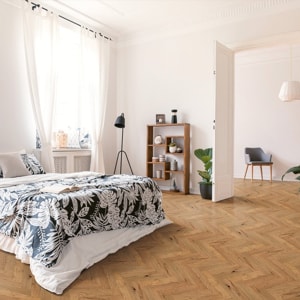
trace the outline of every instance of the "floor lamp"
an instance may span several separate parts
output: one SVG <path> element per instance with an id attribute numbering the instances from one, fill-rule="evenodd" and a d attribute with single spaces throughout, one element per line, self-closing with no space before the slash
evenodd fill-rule
<path id="1" fill-rule="evenodd" d="M 123 149 L 123 139 L 125 124 L 125 120 L 124 113 L 123 113 L 119 116 L 118 116 L 115 122 L 114 126 L 122 129 L 121 146 L 121 150 L 118 152 L 116 161 L 114 170 L 114 174 L 115 174 L 119 158 L 120 158 L 120 174 L 122 174 L 122 164 L 123 160 L 122 159 L 124 153 L 131 171 L 132 176 L 133 174 L 133 172 L 128 158 L 127 154 Z"/>

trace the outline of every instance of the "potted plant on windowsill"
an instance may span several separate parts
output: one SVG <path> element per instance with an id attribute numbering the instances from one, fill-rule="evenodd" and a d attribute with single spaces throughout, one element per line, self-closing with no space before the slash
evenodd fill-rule
<path id="1" fill-rule="evenodd" d="M 212 199 L 212 151 L 213 153 L 212 148 L 203 149 L 199 148 L 199 149 L 194 150 L 194 153 L 197 158 L 203 162 L 204 166 L 204 170 L 197 170 L 198 174 L 202 177 L 202 181 L 199 182 L 200 192 L 202 198 L 205 199 Z"/>

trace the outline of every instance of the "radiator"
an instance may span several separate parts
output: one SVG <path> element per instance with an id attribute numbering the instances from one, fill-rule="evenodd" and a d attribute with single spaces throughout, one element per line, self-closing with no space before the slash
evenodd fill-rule
<path id="1" fill-rule="evenodd" d="M 67 157 L 54 157 L 54 161 L 55 171 L 57 173 L 67 173 Z"/>
<path id="2" fill-rule="evenodd" d="M 90 169 L 91 158 L 91 154 L 90 150 L 74 149 L 75 150 L 65 149 L 54 149 L 53 152 L 55 171 L 57 173 L 67 173 L 85 171 L 89 171 Z"/>

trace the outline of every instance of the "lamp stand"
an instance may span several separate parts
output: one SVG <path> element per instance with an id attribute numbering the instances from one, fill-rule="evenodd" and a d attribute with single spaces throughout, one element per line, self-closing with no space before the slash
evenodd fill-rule
<path id="1" fill-rule="evenodd" d="M 121 150 L 119 151 L 118 152 L 116 161 L 114 170 L 114 174 L 115 174 L 119 158 L 120 158 L 120 174 L 122 174 L 122 162 L 123 162 L 122 158 L 123 154 L 124 154 L 126 158 L 131 171 L 132 176 L 133 174 L 133 173 L 130 162 L 129 161 L 127 154 L 123 149 L 123 134 L 124 128 L 122 128 L 122 132 L 121 145 Z"/>

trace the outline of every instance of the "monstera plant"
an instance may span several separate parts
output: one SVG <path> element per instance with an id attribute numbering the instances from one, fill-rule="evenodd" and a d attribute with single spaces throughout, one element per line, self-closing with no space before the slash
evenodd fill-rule
<path id="1" fill-rule="evenodd" d="M 291 173 L 296 174 L 300 174 L 300 165 L 298 166 L 292 167 L 290 168 L 283 174 L 281 179 L 283 180 L 286 174 Z M 300 176 L 298 176 L 294 179 L 300 180 Z"/>

